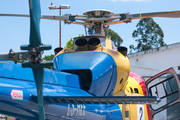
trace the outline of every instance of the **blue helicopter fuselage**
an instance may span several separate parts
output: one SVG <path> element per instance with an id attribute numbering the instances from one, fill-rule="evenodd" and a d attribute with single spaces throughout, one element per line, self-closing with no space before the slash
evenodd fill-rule
<path id="1" fill-rule="evenodd" d="M 105 53 L 99 52 L 88 52 L 84 53 L 73 53 L 63 54 L 59 55 L 54 58 L 54 70 L 45 69 L 44 73 L 44 77 L 43 96 L 92 96 L 96 95 L 101 96 L 107 96 L 112 94 L 111 89 L 115 87 L 116 82 L 112 82 L 116 77 L 116 65 L 112 57 Z M 22 68 L 20 63 L 15 64 L 15 63 L 7 61 L 1 61 L 0 64 L 0 113 L 20 119 L 39 119 L 38 114 L 38 104 L 31 99 L 31 95 L 37 95 L 37 93 L 33 75 L 31 68 Z M 84 120 L 82 119 L 91 120 L 95 120 L 99 119 L 104 120 L 114 120 L 116 119 L 121 120 L 122 116 L 121 111 L 118 104 L 109 105 L 103 104 L 67 104 L 63 105 L 57 104 L 44 104 L 45 111 L 45 115 L 46 119 L 77 119 Z M 86 79 L 83 74 L 89 74 L 91 80 Z M 78 68 L 79 73 L 75 72 Z M 82 81 L 86 80 L 87 83 Z M 80 57 L 74 57 L 78 55 Z M 73 60 L 68 58 L 74 58 Z"/>

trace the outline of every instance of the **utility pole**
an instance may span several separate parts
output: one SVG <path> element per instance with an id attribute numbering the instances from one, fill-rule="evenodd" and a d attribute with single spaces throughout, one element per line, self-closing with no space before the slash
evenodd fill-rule
<path id="1" fill-rule="evenodd" d="M 52 10 L 59 9 L 59 14 L 61 17 L 61 9 L 70 9 L 70 5 L 61 5 L 58 7 L 54 6 L 52 2 L 50 7 L 49 5 L 49 9 Z M 59 47 L 61 47 L 61 19 L 59 22 Z"/>

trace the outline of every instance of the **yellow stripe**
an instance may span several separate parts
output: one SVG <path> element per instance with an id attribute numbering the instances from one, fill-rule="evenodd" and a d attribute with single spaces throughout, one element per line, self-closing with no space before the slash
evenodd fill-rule
<path id="1" fill-rule="evenodd" d="M 104 48 L 100 51 L 108 54 L 109 54 L 114 60 L 116 64 L 117 70 L 117 77 L 116 86 L 115 86 L 113 94 L 114 94 L 120 91 L 120 89 L 121 91 L 126 82 L 128 78 L 130 70 L 130 63 L 128 57 L 121 54 L 121 53 L 114 50 L 112 50 L 112 42 L 107 36 L 106 38 L 106 43 L 105 48 Z"/>
<path id="2" fill-rule="evenodd" d="M 138 115 L 137 117 L 138 112 L 137 109 L 137 105 L 135 104 L 133 105 L 132 103 L 130 106 L 130 113 L 129 111 L 130 116 L 130 120 L 137 120 L 138 118 L 137 119 Z"/>
<path id="3" fill-rule="evenodd" d="M 143 18 L 141 16 L 141 12 L 140 14 L 140 18 Z"/>
<path id="4" fill-rule="evenodd" d="M 104 43 L 106 43 L 105 47 L 111 49 L 112 49 L 112 42 L 107 36 L 106 38 L 106 42 Z"/>
<path id="5" fill-rule="evenodd" d="M 149 120 L 148 115 L 147 108 L 145 104 L 144 107 L 145 113 L 144 117 L 145 115 L 145 120 Z"/>

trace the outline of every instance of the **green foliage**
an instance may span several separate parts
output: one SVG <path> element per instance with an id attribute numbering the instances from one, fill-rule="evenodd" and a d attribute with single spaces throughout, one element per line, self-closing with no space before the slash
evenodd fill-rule
<path id="1" fill-rule="evenodd" d="M 163 40 L 164 34 L 162 30 L 158 24 L 151 18 L 143 18 L 145 19 L 140 19 L 139 23 L 136 25 L 137 29 L 138 30 L 134 30 L 133 34 L 132 32 L 132 37 L 137 38 L 135 41 L 137 42 L 137 46 L 135 48 L 134 45 L 131 45 L 129 46 L 131 50 L 134 50 L 138 52 L 141 51 L 149 50 L 150 49 L 164 46 L 166 45 L 164 41 Z"/>
<path id="2" fill-rule="evenodd" d="M 65 48 L 73 49 L 73 45 L 74 41 L 72 37 L 67 43 L 66 47 Z"/>
<path id="3" fill-rule="evenodd" d="M 65 48 L 73 49 L 73 45 L 74 41 L 72 37 L 67 43 L 67 44 Z M 84 36 L 84 34 L 79 34 L 78 38 L 79 37 Z"/>
<path id="4" fill-rule="evenodd" d="M 56 55 L 50 54 L 52 55 L 45 55 L 45 57 L 43 59 L 47 61 L 52 61 L 55 56 Z"/>
<path id="5" fill-rule="evenodd" d="M 108 35 L 107 33 L 107 29 L 103 30 L 105 31 L 105 35 L 111 39 L 114 43 L 116 47 L 120 47 L 120 46 L 123 41 L 123 40 L 116 32 L 111 29 L 108 29 Z M 93 28 L 89 28 L 88 30 L 88 34 L 91 35 L 95 34 L 95 29 Z"/>
<path id="6" fill-rule="evenodd" d="M 107 33 L 107 29 L 105 29 L 105 35 L 111 39 L 114 43 L 116 47 L 120 47 L 121 43 L 122 45 L 123 40 L 116 32 L 111 29 L 108 30 L 108 35 Z"/>
<path id="7" fill-rule="evenodd" d="M 79 37 L 81 37 L 85 35 L 83 34 L 79 34 L 78 38 Z"/>
<path id="8" fill-rule="evenodd" d="M 17 62 L 22 63 L 27 62 L 24 60 L 20 60 Z"/>
<path id="9" fill-rule="evenodd" d="M 47 61 L 52 61 L 55 56 L 56 55 L 50 54 L 52 55 L 45 55 L 45 57 L 43 59 Z M 45 68 L 52 69 L 52 66 L 50 66 L 48 67 Z"/>

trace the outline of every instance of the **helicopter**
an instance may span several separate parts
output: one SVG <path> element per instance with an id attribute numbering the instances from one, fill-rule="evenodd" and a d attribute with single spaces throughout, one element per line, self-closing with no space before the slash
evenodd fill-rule
<path id="1" fill-rule="evenodd" d="M 0 69 L 1 76 L 0 77 L 0 113 L 20 119 L 38 119 L 42 120 L 47 119 L 60 119 L 99 120 L 114 120 L 118 119 L 122 120 L 141 119 L 150 120 L 158 113 L 174 105 L 179 102 L 179 99 L 174 100 L 165 104 L 158 106 L 164 99 L 173 95 L 179 95 L 180 84 L 177 76 L 173 68 L 164 71 L 145 82 L 139 75 L 130 71 L 130 65 L 127 54 L 127 47 L 122 47 L 116 48 L 111 40 L 105 36 L 104 29 L 108 29 L 109 25 L 123 23 L 127 23 L 134 19 L 153 17 L 180 17 L 180 11 L 161 12 L 153 13 L 143 13 L 137 14 L 121 13 L 115 14 L 107 10 L 93 10 L 85 12 L 83 15 L 75 15 L 67 14 L 63 16 L 59 16 L 41 15 L 40 4 L 40 0 L 29 0 L 30 15 L 6 14 L 0 14 L 0 16 L 9 16 L 30 17 L 30 36 L 29 45 L 21 45 L 21 50 L 25 50 L 25 52 L 14 52 L 10 49 L 9 53 L 0 54 Z M 95 28 L 96 34 L 91 36 L 74 37 L 74 46 L 73 50 L 66 48 L 58 52 L 53 61 L 44 61 L 42 58 L 43 50 L 51 50 L 51 45 L 46 45 L 41 42 L 40 29 L 40 19 L 61 20 L 68 24 L 77 24 L 82 25 L 86 28 Z M 159 85 L 163 85 L 167 82 L 171 90 L 170 92 L 165 92 L 165 95 L 161 95 L 161 90 L 155 90 Z M 165 74 L 170 74 L 170 76 L 159 78 L 159 82 L 153 81 L 156 78 Z M 20 64 L 17 60 L 28 60 L 28 62 Z M 53 70 L 45 69 L 46 66 L 53 66 Z M 175 82 L 177 86 L 173 88 L 170 81 Z"/>

